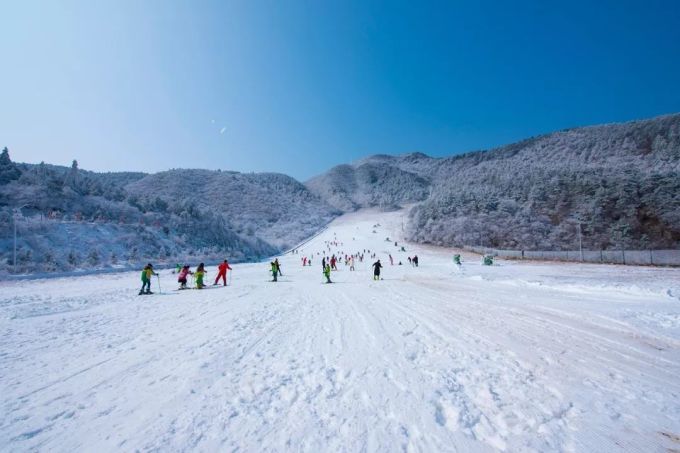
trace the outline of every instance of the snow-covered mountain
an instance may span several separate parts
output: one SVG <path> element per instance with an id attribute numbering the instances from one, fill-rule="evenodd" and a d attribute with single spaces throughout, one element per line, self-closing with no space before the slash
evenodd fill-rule
<path id="1" fill-rule="evenodd" d="M 134 173 L 97 173 L 66 167 L 12 163 L 6 150 L 0 156 L 0 272 L 9 270 L 13 260 L 13 210 L 22 207 L 18 223 L 18 271 L 48 271 L 136 264 L 148 260 L 159 262 L 214 260 L 227 256 L 239 261 L 275 254 L 309 237 L 338 214 L 364 207 L 379 207 L 385 210 L 412 204 L 407 230 L 412 241 L 451 246 L 474 245 L 531 250 L 576 249 L 579 224 L 584 248 L 676 248 L 680 243 L 680 113 L 642 121 L 565 130 L 487 151 L 479 151 L 446 158 L 433 158 L 419 152 L 397 156 L 377 155 L 334 168 L 304 184 L 282 174 L 243 174 L 229 171 L 175 170 L 154 174 Z"/>
<path id="2" fill-rule="evenodd" d="M 338 213 L 294 179 L 280 174 L 253 174 L 200 170 L 175 170 L 149 175 L 141 173 L 97 173 L 80 170 L 75 162 L 72 168 L 12 163 L 5 150 L 0 157 L 0 272 L 9 270 L 13 263 L 13 211 L 23 206 L 18 217 L 18 272 L 53 271 L 135 265 L 150 260 L 158 262 L 217 260 L 226 256 L 234 260 L 248 260 L 274 254 L 292 246 L 314 233 Z"/>
<path id="3" fill-rule="evenodd" d="M 396 156 L 376 155 L 350 165 L 338 166 L 306 183 L 307 187 L 337 208 L 348 211 L 360 208 L 419 202 L 411 211 L 409 225 L 410 239 L 420 242 L 456 246 L 476 244 L 501 248 L 544 249 L 572 249 L 577 245 L 578 225 L 580 221 L 583 244 L 585 248 L 660 248 L 677 247 L 680 242 L 680 113 L 641 121 L 565 130 L 491 150 L 437 159 L 418 153 Z"/>

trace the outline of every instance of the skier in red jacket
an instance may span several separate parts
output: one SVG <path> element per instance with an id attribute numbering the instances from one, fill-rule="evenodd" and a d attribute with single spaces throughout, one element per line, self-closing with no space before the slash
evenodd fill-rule
<path id="1" fill-rule="evenodd" d="M 226 277 L 227 271 L 232 269 L 229 265 L 227 260 L 225 259 L 223 263 L 221 263 L 218 267 L 218 274 L 215 280 L 214 285 L 218 285 L 218 282 L 220 278 L 222 278 L 224 286 L 227 286 L 227 281 Z"/>

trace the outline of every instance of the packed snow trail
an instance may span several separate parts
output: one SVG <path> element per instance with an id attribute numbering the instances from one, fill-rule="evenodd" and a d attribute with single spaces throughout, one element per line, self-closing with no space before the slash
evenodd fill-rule
<path id="1" fill-rule="evenodd" d="M 480 266 L 477 256 L 464 254 L 462 270 L 454 267 L 451 251 L 401 243 L 402 213 L 364 211 L 339 218 L 297 253 L 280 257 L 283 275 L 273 284 L 267 263 L 234 265 L 232 286 L 195 291 L 169 291 L 175 276 L 162 272 L 163 294 L 138 297 L 139 272 L 0 284 L 0 450 L 7 451 L 428 451 L 664 451 L 680 449 L 680 281 L 678 270 L 595 265 L 502 262 L 492 267 Z M 336 241 L 330 252 L 370 250 L 352 273 L 343 263 L 331 276 L 335 284 L 322 284 L 321 260 L 327 241 Z M 383 280 L 373 282 L 370 255 L 374 251 L 383 263 Z M 421 260 L 417 268 L 408 265 L 407 257 L 417 254 Z M 301 257 L 313 254 L 312 266 L 301 267 Z M 206 281 L 214 280 L 215 268 L 210 269 Z"/>

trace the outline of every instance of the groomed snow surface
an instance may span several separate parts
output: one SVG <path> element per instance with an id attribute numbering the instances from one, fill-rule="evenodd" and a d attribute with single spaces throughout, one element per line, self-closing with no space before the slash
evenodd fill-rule
<path id="1" fill-rule="evenodd" d="M 139 272 L 0 283 L 0 450 L 5 451 L 352 451 L 574 451 L 587 452 L 680 450 L 680 272 L 676 269 L 501 261 L 490 267 L 481 266 L 478 256 L 464 254 L 462 270 L 453 266 L 452 251 L 401 243 L 403 213 L 364 211 L 338 218 L 326 231 L 301 247 L 299 254 L 281 257 L 283 278 L 272 284 L 268 263 L 235 265 L 231 287 L 173 292 L 177 285 L 170 271 L 161 272 L 162 295 L 138 296 Z M 330 284 L 322 284 L 321 257 L 327 241 L 338 240 L 331 252 L 376 251 L 384 266 L 382 281 L 372 281 L 370 252 L 353 273 L 341 263 Z M 314 252 L 312 267 L 301 267 L 301 258 Z M 419 268 L 408 266 L 407 256 L 419 255 Z M 406 252 L 399 252 L 393 241 L 406 246 Z"/>

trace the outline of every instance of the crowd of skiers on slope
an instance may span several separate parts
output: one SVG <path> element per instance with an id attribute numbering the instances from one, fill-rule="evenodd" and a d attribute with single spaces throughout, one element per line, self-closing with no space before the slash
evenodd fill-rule
<path id="1" fill-rule="evenodd" d="M 355 271 L 355 263 L 363 263 L 366 254 L 372 259 L 376 259 L 377 253 L 367 249 L 350 254 L 343 252 L 330 253 L 330 258 L 323 254 L 321 260 L 322 272 L 326 283 L 332 283 L 331 272 L 338 270 L 338 264 L 342 263 L 351 271 Z M 173 273 L 177 274 L 178 290 L 191 289 L 202 289 L 206 287 L 205 280 L 207 273 L 204 263 L 200 263 L 193 272 L 190 266 L 177 264 L 176 268 Z M 153 265 L 149 262 L 141 272 L 142 287 L 138 294 L 154 294 L 151 290 L 151 281 L 153 276 L 160 276 L 153 270 Z M 222 286 L 227 286 L 229 281 L 227 277 L 228 271 L 232 270 L 226 258 L 218 267 L 217 274 L 214 281 L 213 286 L 219 285 L 221 280 Z M 272 282 L 277 282 L 279 276 L 283 276 L 280 260 L 276 259 L 270 262 L 269 268 L 272 278 Z M 379 258 L 371 265 L 374 280 L 380 280 L 383 266 Z M 342 247 L 343 243 L 335 239 L 331 241 L 325 241 L 325 249 L 329 252 L 335 247 Z M 303 267 L 312 266 L 312 261 L 314 254 L 310 256 L 302 256 L 301 261 Z M 418 267 L 418 255 L 407 257 L 409 265 Z M 391 253 L 388 254 L 390 265 L 395 265 L 395 261 Z M 455 255 L 454 264 L 460 265 L 460 255 Z M 290 254 L 299 254 L 299 250 L 295 249 Z M 189 276 L 194 282 L 189 286 Z M 397 247 L 399 243 L 395 242 L 393 246 Z M 405 251 L 403 245 L 399 251 Z M 397 265 L 403 265 L 400 260 Z M 160 278 L 158 283 L 160 291 Z M 386 241 L 392 242 L 387 237 Z M 322 255 L 318 251 L 316 255 Z"/>

